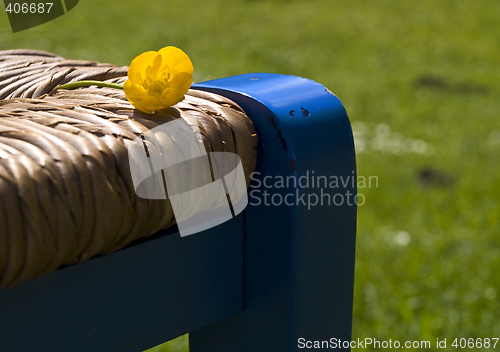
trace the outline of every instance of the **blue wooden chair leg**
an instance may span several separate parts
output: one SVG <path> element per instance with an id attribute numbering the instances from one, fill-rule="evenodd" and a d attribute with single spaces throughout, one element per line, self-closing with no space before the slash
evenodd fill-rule
<path id="1" fill-rule="evenodd" d="M 259 138 L 258 165 L 249 193 L 249 204 L 244 213 L 244 278 L 243 311 L 226 319 L 190 333 L 190 352 L 234 352 L 297 351 L 311 341 L 327 341 L 332 345 L 351 340 L 354 273 L 356 219 L 356 171 L 353 137 L 348 117 L 339 99 L 320 84 L 298 77 L 268 74 L 249 74 L 196 84 L 196 88 L 224 95 L 238 103 L 254 122 Z M 289 180 L 290 188 L 280 188 L 279 179 Z M 294 186 L 293 179 L 303 182 Z"/>

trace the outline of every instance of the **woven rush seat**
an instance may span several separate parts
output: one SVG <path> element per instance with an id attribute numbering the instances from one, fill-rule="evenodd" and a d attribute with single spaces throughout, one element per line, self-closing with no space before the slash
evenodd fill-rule
<path id="1" fill-rule="evenodd" d="M 138 238 L 149 236 L 176 223 L 169 199 L 147 199 L 137 196 L 133 184 L 127 147 L 133 140 L 161 124 L 181 118 L 189 125 L 197 124 L 207 152 L 233 152 L 240 156 L 248 187 L 251 173 L 255 170 L 257 151 L 257 137 L 253 124 L 242 109 L 233 101 L 215 94 L 192 89 L 186 95 L 184 100 L 174 106 L 149 115 L 134 108 L 127 100 L 122 89 L 87 87 L 70 90 L 54 90 L 60 84 L 82 80 L 99 80 L 116 83 L 125 82 L 128 68 L 82 60 L 70 60 L 45 52 L 29 50 L 7 50 L 0 53 L 0 288 L 11 287 L 26 280 L 41 277 L 63 266 L 87 260 L 99 254 L 106 254 L 122 248 Z"/>

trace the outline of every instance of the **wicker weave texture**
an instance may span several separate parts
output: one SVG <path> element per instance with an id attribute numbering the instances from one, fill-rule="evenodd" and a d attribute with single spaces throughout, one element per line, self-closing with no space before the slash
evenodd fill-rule
<path id="1" fill-rule="evenodd" d="M 140 135 L 164 123 L 182 118 L 189 124 L 196 124 L 200 130 L 207 152 L 220 151 L 236 153 L 241 159 L 247 182 L 256 165 L 257 137 L 252 123 L 240 107 L 229 99 L 212 93 L 190 90 L 183 101 L 172 107 L 149 115 L 136 110 L 126 99 L 122 90 L 90 87 L 52 92 L 59 84 L 82 80 L 104 80 L 121 83 L 126 80 L 127 67 L 118 68 L 112 65 L 86 61 L 68 60 L 49 53 L 30 50 L 0 51 L 0 173 L 0 288 L 11 287 L 23 281 L 45 275 L 60 267 L 89 259 L 96 255 L 113 252 L 141 237 L 149 236 L 160 230 L 176 223 L 170 200 L 143 199 L 136 195 L 131 176 L 127 146 Z"/>

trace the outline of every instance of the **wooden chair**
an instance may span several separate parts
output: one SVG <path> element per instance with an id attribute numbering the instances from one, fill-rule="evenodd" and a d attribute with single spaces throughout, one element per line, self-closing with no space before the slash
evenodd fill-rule
<path id="1" fill-rule="evenodd" d="M 259 137 L 258 162 L 254 181 L 249 189 L 249 204 L 243 212 L 224 224 L 186 237 L 180 237 L 175 228 L 163 230 L 153 237 L 136 242 L 120 251 L 61 269 L 43 278 L 23 283 L 11 289 L 0 291 L 0 350 L 12 352 L 54 351 L 139 352 L 189 332 L 190 352 L 237 352 L 298 351 L 299 341 L 351 340 L 351 332 L 355 250 L 356 208 L 354 197 L 356 193 L 354 144 L 350 123 L 340 100 L 320 84 L 298 77 L 269 74 L 248 74 L 196 84 L 194 88 L 224 95 L 238 103 L 253 121 Z M 303 181 L 297 187 L 281 188 L 276 184 L 280 179 L 292 181 Z M 328 187 L 312 188 L 312 180 L 323 182 L 326 176 Z M 317 195 L 318 204 L 314 205 L 313 193 Z M 333 187 L 336 177 L 339 188 Z M 309 187 L 303 187 L 309 179 Z"/>

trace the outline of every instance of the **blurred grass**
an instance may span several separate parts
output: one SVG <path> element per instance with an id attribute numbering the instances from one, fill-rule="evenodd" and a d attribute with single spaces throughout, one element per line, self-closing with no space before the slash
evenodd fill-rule
<path id="1" fill-rule="evenodd" d="M 379 187 L 358 190 L 366 196 L 366 204 L 359 208 L 353 338 L 373 337 L 382 340 L 430 340 L 459 337 L 470 338 L 500 337 L 499 301 L 500 275 L 499 141 L 494 133 L 500 133 L 500 69 L 500 3 L 496 0 L 422 0 L 418 2 L 339 0 L 278 1 L 250 0 L 221 1 L 181 0 L 139 2 L 135 1 L 85 0 L 65 16 L 36 28 L 12 35 L 5 15 L 0 21 L 0 49 L 33 48 L 51 51 L 74 59 L 87 59 L 126 65 L 138 54 L 168 45 L 179 46 L 191 56 L 195 67 L 195 81 L 253 72 L 269 72 L 303 76 L 324 84 L 341 98 L 352 121 L 364 123 L 372 129 L 383 122 L 404 138 L 424 140 L 435 151 L 430 157 L 414 153 L 394 153 L 389 147 L 368 149 L 358 155 L 358 175 L 379 177 Z M 186 336 L 151 352 L 186 351 Z M 449 179 L 448 183 L 437 182 L 435 178 L 420 177 L 423 168 Z"/>

